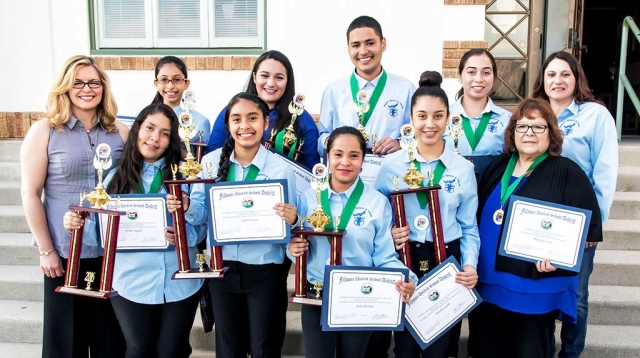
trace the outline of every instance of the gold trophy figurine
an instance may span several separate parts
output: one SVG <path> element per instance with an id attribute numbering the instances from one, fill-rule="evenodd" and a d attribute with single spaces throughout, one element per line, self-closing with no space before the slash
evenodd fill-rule
<path id="1" fill-rule="evenodd" d="M 355 105 L 357 114 L 359 119 L 359 124 L 358 129 L 362 134 L 364 138 L 367 143 L 369 142 L 369 137 L 364 128 L 363 123 L 364 114 L 368 112 L 370 108 L 369 99 L 369 95 L 365 90 L 361 90 L 357 92 Z"/>
<path id="2" fill-rule="evenodd" d="M 296 120 L 298 116 L 302 115 L 304 110 L 305 96 L 299 93 L 294 96 L 288 107 L 289 112 L 293 115 L 289 126 L 285 128 L 284 140 L 284 144 L 290 148 L 297 140 L 297 136 L 295 135 L 294 126 Z"/>
<path id="3" fill-rule="evenodd" d="M 449 134 L 453 139 L 454 143 L 454 154 L 460 154 L 458 147 L 458 143 L 459 139 L 463 134 L 463 129 L 461 123 L 461 116 L 453 116 L 447 125 L 446 129 Z"/>
<path id="4" fill-rule="evenodd" d="M 415 189 L 419 188 L 424 179 L 424 175 L 418 170 L 414 162 L 415 158 L 414 152 L 416 148 L 415 133 L 414 127 L 409 124 L 406 124 L 401 127 L 401 134 L 400 143 L 401 147 L 407 151 L 408 153 L 410 164 L 407 172 L 403 177 L 404 182 L 408 184 L 410 189 Z"/>
<path id="5" fill-rule="evenodd" d="M 94 282 L 95 278 L 95 272 L 89 271 L 87 271 L 86 274 L 85 280 L 87 283 L 85 290 L 90 291 L 92 290 L 91 285 Z"/>
<path id="6" fill-rule="evenodd" d="M 311 186 L 316 191 L 317 205 L 312 214 L 308 217 L 307 221 L 313 226 L 313 230 L 317 232 L 322 232 L 327 224 L 330 222 L 330 218 L 324 211 L 322 207 L 320 198 L 321 196 L 321 192 L 328 187 L 328 171 L 326 166 L 321 163 L 317 163 L 312 169 L 313 180 L 311 182 Z"/>
<path id="7" fill-rule="evenodd" d="M 186 111 L 179 115 L 179 128 L 178 132 L 181 139 L 185 143 L 187 154 L 185 161 L 179 168 L 180 173 L 184 175 L 187 180 L 192 180 L 197 178 L 196 175 L 202 171 L 202 166 L 197 161 L 191 152 L 190 140 L 195 134 L 195 128 L 192 115 L 187 111 Z"/>
<path id="8" fill-rule="evenodd" d="M 85 198 L 91 203 L 91 207 L 95 209 L 104 209 L 106 205 L 111 199 L 111 198 L 106 192 L 102 182 L 104 170 L 110 168 L 112 164 L 111 149 L 109 145 L 105 143 L 100 143 L 97 147 L 93 162 L 93 165 L 97 172 L 98 183 L 94 190 L 88 194 L 84 195 L 83 201 Z"/>
<path id="9" fill-rule="evenodd" d="M 200 253 L 196 254 L 196 262 L 199 266 L 199 272 L 204 272 L 205 255 L 203 253 Z"/>

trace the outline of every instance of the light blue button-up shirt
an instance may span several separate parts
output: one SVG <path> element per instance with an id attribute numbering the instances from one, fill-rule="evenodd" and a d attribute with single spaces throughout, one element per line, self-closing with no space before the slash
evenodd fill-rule
<path id="1" fill-rule="evenodd" d="M 194 295 L 204 283 L 202 279 L 186 280 L 172 280 L 171 277 L 178 269 L 177 254 L 175 250 L 147 250 L 134 252 L 118 251 L 115 262 L 113 277 L 113 287 L 119 295 L 131 301 L 142 304 L 159 304 L 179 301 Z M 141 174 L 142 184 L 146 193 L 149 189 L 154 177 L 159 170 L 165 167 L 165 160 L 162 158 L 154 163 L 144 163 Z M 198 239 L 197 229 L 187 221 L 186 226 L 190 261 L 193 268 L 198 266 L 195 259 L 197 252 L 196 246 Z M 108 175 L 104 182 L 105 188 L 112 179 L 115 170 Z M 166 193 L 166 188 L 162 186 L 158 193 Z M 186 190 L 185 185 L 182 190 Z"/>
<path id="2" fill-rule="evenodd" d="M 425 176 L 424 186 L 428 185 L 428 179 L 427 172 L 434 172 L 439 159 L 445 166 L 445 170 L 439 184 L 442 188 L 438 191 L 443 231 L 445 243 L 460 239 L 460 245 L 462 257 L 462 265 L 472 265 L 475 269 L 477 265 L 480 242 L 477 224 L 476 215 L 478 205 L 477 188 L 473 164 L 462 157 L 445 148 L 442 154 L 438 159 L 427 162 L 423 157 L 416 153 L 415 157 L 421 166 L 421 171 Z M 401 150 L 385 157 L 375 186 L 377 190 L 386 196 L 391 192 L 396 190 L 392 179 L 394 175 L 400 177 L 399 190 L 408 189 L 408 185 L 402 179 L 410 164 L 408 155 L 406 150 Z M 430 226 L 427 230 L 419 231 L 414 226 L 414 219 L 419 215 L 430 217 L 429 206 L 422 210 L 415 194 L 404 195 L 406 219 L 410 229 L 410 240 L 422 243 L 427 242 L 434 242 Z"/>
<path id="3" fill-rule="evenodd" d="M 562 111 L 558 117 L 558 125 L 564 134 L 562 155 L 575 161 L 586 173 L 594 188 L 601 212 L 603 223 L 607 220 L 613 200 L 616 186 L 618 167 L 618 149 L 617 134 L 614 119 L 606 108 L 598 103 L 592 102 L 577 104 L 574 99 L 571 105 Z"/>
<path id="4" fill-rule="evenodd" d="M 504 152 L 504 134 L 511 116 L 510 112 L 494 104 L 489 97 L 486 107 L 478 116 L 471 118 L 466 114 L 462 105 L 462 97 L 450 105 L 450 113 L 451 117 L 462 115 L 469 119 L 472 129 L 476 130 L 484 113 L 491 112 L 491 118 L 481 139 L 477 145 L 475 151 L 472 151 L 469 142 L 463 132 L 462 136 L 458 139 L 458 148 L 461 156 L 475 156 L 498 155 Z M 446 145 L 450 150 L 454 150 L 454 142 L 447 131 L 443 137 L 446 141 Z"/>
<path id="5" fill-rule="evenodd" d="M 392 215 L 390 203 L 379 193 L 366 185 L 363 193 L 346 227 L 346 234 L 342 240 L 342 265 L 347 266 L 381 267 L 406 268 L 398 258 L 391 234 L 391 219 Z M 324 281 L 325 265 L 329 265 L 330 245 L 326 237 L 310 236 L 309 241 L 307 268 L 308 274 L 307 278 L 309 282 Z M 342 193 L 337 193 L 329 188 L 329 204 L 333 215 L 339 215 L 342 211 L 357 185 L 357 180 L 348 190 Z M 298 214 L 309 217 L 313 212 L 317 204 L 316 191 L 308 188 L 300 197 L 298 201 Z M 410 276 L 414 283 L 418 282 L 417 276 L 410 270 Z M 309 228 L 313 227 L 305 220 L 305 227 Z M 287 248 L 287 253 L 291 259 L 296 260 L 290 254 Z"/>
<path id="6" fill-rule="evenodd" d="M 268 151 L 261 145 L 259 150 L 251 163 L 245 167 L 238 163 L 233 151 L 230 156 L 231 164 L 235 166 L 236 181 L 240 181 L 247 175 L 251 165 L 255 165 L 259 170 L 256 180 L 287 179 L 288 203 L 295 203 L 296 193 L 296 189 L 295 185 L 296 181 L 295 174 L 289 165 L 277 155 Z M 232 244 L 223 246 L 223 260 L 228 261 L 238 261 L 247 264 L 263 264 L 282 263 L 284 259 L 285 244 Z M 204 184 L 195 184 L 192 189 L 191 200 L 192 205 L 197 205 L 204 208 L 205 198 Z M 220 156 L 222 147 L 204 156 L 202 160 L 203 168 L 208 162 L 213 164 L 213 175 L 215 176 L 219 167 Z M 211 237 L 207 238 L 209 245 L 211 242 Z M 201 177 L 205 174 L 202 172 Z"/>
<path id="7" fill-rule="evenodd" d="M 208 143 L 210 137 L 211 131 L 211 127 L 209 119 L 200 113 L 194 110 L 190 110 L 190 114 L 192 115 L 196 131 L 194 137 L 190 139 L 192 142 L 199 141 L 199 137 L 198 133 L 201 132 L 203 133 L 202 142 Z M 183 113 L 184 109 L 179 105 L 173 109 L 177 116 Z"/>
<path id="8" fill-rule="evenodd" d="M 402 125 L 410 122 L 409 118 L 411 97 L 415 90 L 415 86 L 407 79 L 387 72 L 387 82 L 375 108 L 368 109 L 373 112 L 365 127 L 365 131 L 370 137 L 375 134 L 378 140 L 384 137 L 399 138 Z M 318 152 L 322 158 L 326 156 L 325 140 L 335 128 L 346 126 L 359 127 L 359 120 L 351 91 L 350 82 L 351 74 L 329 85 L 324 91 L 321 102 L 319 126 L 320 136 L 318 140 Z M 360 90 L 365 90 L 371 96 L 381 77 L 382 73 L 370 82 L 356 74 L 357 83 Z"/>

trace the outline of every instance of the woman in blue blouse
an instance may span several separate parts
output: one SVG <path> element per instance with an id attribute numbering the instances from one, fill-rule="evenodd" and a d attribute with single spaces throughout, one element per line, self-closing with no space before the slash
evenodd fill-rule
<path id="1" fill-rule="evenodd" d="M 199 292 L 204 280 L 172 280 L 171 276 L 178 269 L 177 256 L 174 250 L 151 250 L 135 252 L 119 251 L 116 257 L 113 286 L 119 295 L 110 299 L 126 340 L 126 357 L 189 357 L 191 353 L 189 338 L 199 300 Z M 138 115 L 131 128 L 119 165 L 105 179 L 104 183 L 109 194 L 132 193 L 167 193 L 161 182 L 172 178 L 170 166 L 180 162 L 180 139 L 178 135 L 178 119 L 171 108 L 161 103 L 156 103 L 148 106 Z M 195 227 L 187 222 L 187 233 L 191 261 L 195 266 L 197 232 Z M 68 212 L 65 217 L 65 228 L 69 230 L 79 228 L 83 222 L 75 212 Z M 175 241 L 171 228 L 166 228 L 165 238 L 172 246 Z"/>
<path id="2" fill-rule="evenodd" d="M 469 315 L 470 335 L 470 351 L 475 358 L 496 357 L 531 358 L 546 357 L 550 354 L 556 318 L 569 322 L 576 322 L 578 278 L 575 272 L 555 268 L 548 259 L 534 263 L 499 255 L 498 251 L 508 207 L 509 198 L 513 195 L 590 210 L 592 215 L 587 237 L 588 242 L 602 241 L 602 225 L 596 196 L 587 177 L 577 164 L 567 158 L 561 156 L 563 139 L 554 115 L 548 103 L 540 99 L 527 99 L 520 104 L 511 118 L 505 137 L 505 152 L 489 165 L 479 185 L 479 206 L 478 215 L 481 244 L 478 266 L 479 283 L 476 288 L 484 301 Z"/>
<path id="3" fill-rule="evenodd" d="M 358 129 L 348 126 L 336 128 L 328 138 L 327 144 L 329 169 L 331 173 L 328 191 L 328 202 L 332 215 L 348 215 L 348 221 L 341 220 L 339 227 L 347 230 L 342 242 L 342 265 L 351 266 L 380 267 L 404 267 L 398 259 L 390 236 L 391 224 L 391 207 L 389 201 L 378 192 L 364 184 L 359 177 L 366 148 L 366 142 Z M 323 332 L 320 323 L 321 308 L 317 306 L 302 305 L 302 323 L 306 357 L 318 358 L 333 357 L 364 357 L 371 331 Z M 307 267 L 309 291 L 319 281 L 324 281 L 324 271 L 330 255 L 330 245 L 325 237 L 311 236 L 308 241 L 299 237 L 293 237 L 289 246 L 289 253 L 292 258 L 302 255 L 305 251 L 309 251 Z M 317 204 L 315 189 L 308 189 L 299 198 L 299 212 L 307 217 L 312 214 Z M 403 297 L 403 302 L 408 302 L 415 289 L 416 275 L 410 272 L 411 280 L 407 282 L 396 282 L 396 288 Z M 352 213 L 348 212 L 351 207 Z"/>
<path id="4" fill-rule="evenodd" d="M 419 83 L 419 87 L 412 96 L 410 118 L 416 134 L 417 147 L 414 152 L 416 165 L 425 176 L 425 186 L 429 183 L 429 173 L 433 173 L 433 183 L 442 187 L 439 191 L 439 199 L 446 255 L 455 257 L 462 264 L 463 270 L 455 280 L 469 288 L 474 288 L 478 278 L 476 271 L 480 242 L 476 222 L 477 200 L 476 182 L 472 163 L 446 148 L 442 137 L 447 125 L 448 111 L 448 98 L 440 86 L 442 78 L 438 72 L 428 71 L 422 74 Z M 437 266 L 435 259 L 434 241 L 429 225 L 418 224 L 420 218 L 428 219 L 430 209 L 426 202 L 422 203 L 417 195 L 408 195 L 404 197 L 406 218 L 409 226 L 390 229 L 397 249 L 409 244 L 412 260 L 411 269 L 421 277 Z M 395 338 L 394 354 L 398 357 L 446 357 L 450 339 L 457 345 L 458 337 L 451 337 L 451 330 L 422 352 L 411 334 L 406 330 L 399 332 L 394 332 Z M 394 177 L 402 178 L 410 164 L 408 151 L 404 149 L 389 155 L 385 158 L 375 187 L 383 194 L 388 196 L 396 187 L 393 181 Z M 401 181 L 399 189 L 407 189 L 409 185 Z"/>
<path id="5" fill-rule="evenodd" d="M 268 119 L 268 124 L 262 134 L 263 140 L 271 139 L 272 131 L 279 133 L 291 124 L 292 116 L 288 108 L 296 93 L 293 68 L 288 58 L 279 51 L 272 50 L 264 53 L 256 60 L 247 83 L 245 91 L 256 95 L 266 102 L 269 108 Z M 319 161 L 319 156 L 317 151 L 318 129 L 311 115 L 305 110 L 296 120 L 293 125 L 297 139 L 297 148 L 304 153 L 298 161 L 309 170 Z M 207 149 L 208 153 L 222 147 L 231 135 L 225 125 L 224 120 L 227 108 L 225 107 L 220 113 L 215 121 Z M 288 157 L 290 153 L 280 153 Z"/>
<path id="6" fill-rule="evenodd" d="M 618 146 L 615 122 L 608 109 L 596 101 L 590 89 L 584 72 L 579 62 L 571 54 L 561 51 L 550 55 L 543 65 L 535 82 L 532 97 L 548 101 L 557 117 L 559 126 L 564 135 L 562 154 L 575 162 L 584 170 L 592 185 L 598 200 L 603 224 L 608 218 L 616 186 L 618 167 Z M 562 349 L 558 356 L 565 358 L 579 357 L 584 349 L 586 336 L 588 311 L 588 285 L 598 243 L 587 243 L 579 276 L 578 299 L 578 319 L 576 324 L 563 323 L 561 336 L 562 340 Z"/>

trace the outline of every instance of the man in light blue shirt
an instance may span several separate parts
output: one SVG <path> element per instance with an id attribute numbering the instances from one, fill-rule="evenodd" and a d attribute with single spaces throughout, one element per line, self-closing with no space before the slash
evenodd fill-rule
<path id="1" fill-rule="evenodd" d="M 362 127 L 369 139 L 368 146 L 371 146 L 373 153 L 381 155 L 392 153 L 400 149 L 398 141 L 401 125 L 409 123 L 410 99 L 416 87 L 408 80 L 384 71 L 381 64 L 382 55 L 386 48 L 386 40 L 383 36 L 380 25 L 374 18 L 362 16 L 355 19 L 348 28 L 347 35 L 349 54 L 356 70 L 349 76 L 342 78 L 331 84 L 324 91 L 321 103 L 319 126 L 320 134 L 318 142 L 318 151 L 321 157 L 326 157 L 326 140 L 333 129 L 343 126 Z M 368 94 L 369 108 L 361 120 L 358 115 L 355 101 L 356 93 L 362 90 Z"/>

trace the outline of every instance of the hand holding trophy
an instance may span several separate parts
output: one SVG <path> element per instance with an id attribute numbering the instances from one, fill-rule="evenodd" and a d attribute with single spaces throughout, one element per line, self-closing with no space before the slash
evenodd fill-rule
<path id="1" fill-rule="evenodd" d="M 64 285 L 56 288 L 56 292 L 80 295 L 105 299 L 118 294 L 112 290 L 113 270 L 115 261 L 120 215 L 125 215 L 125 212 L 117 211 L 118 202 L 116 200 L 115 210 L 105 210 L 106 206 L 112 199 L 106 192 L 102 182 L 104 170 L 109 169 L 112 165 L 111 148 L 107 143 L 102 143 L 97 146 L 92 166 L 97 170 L 98 183 L 93 191 L 88 194 L 81 192 L 79 205 L 72 205 L 68 207 L 84 218 L 88 212 L 108 215 L 102 267 L 100 274 L 100 280 L 97 292 L 91 285 L 95 279 L 95 272 L 88 272 L 85 279 L 87 285 L 85 289 L 77 287 L 81 251 L 83 238 L 83 228 L 71 230 L 69 252 L 65 276 Z M 82 206 L 85 200 L 89 201 L 91 207 Z"/>

